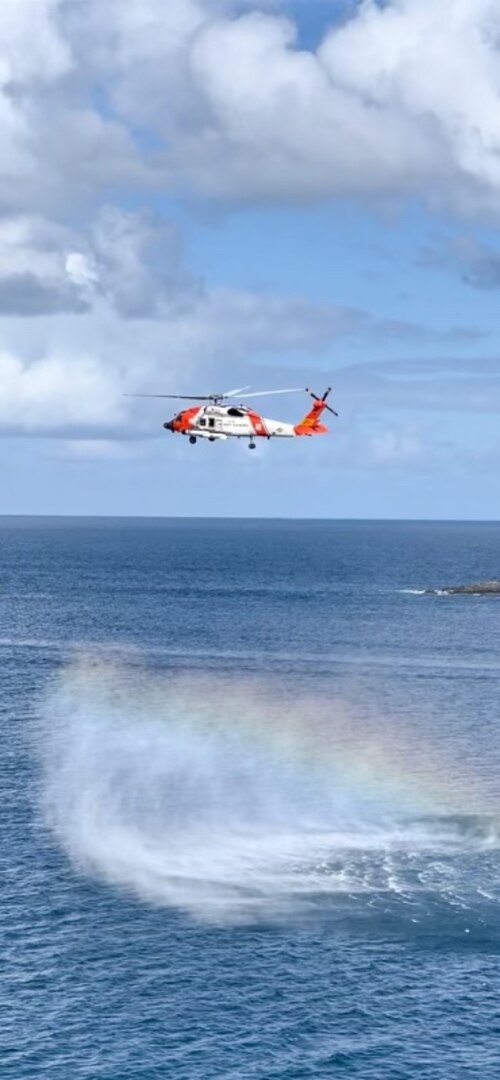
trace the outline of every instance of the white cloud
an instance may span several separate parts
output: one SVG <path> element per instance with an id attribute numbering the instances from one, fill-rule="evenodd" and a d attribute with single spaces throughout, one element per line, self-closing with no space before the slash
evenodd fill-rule
<path id="1" fill-rule="evenodd" d="M 299 49 L 294 25 L 271 11 L 236 12 L 228 0 L 144 0 L 140 3 L 103 0 L 37 0 L 34 4 L 6 2 L 0 6 L 0 432 L 53 433 L 103 441 L 148 433 L 157 425 L 157 415 L 121 398 L 125 391 L 209 390 L 240 381 L 256 358 L 274 352 L 319 352 L 344 335 L 418 338 L 418 327 L 381 318 L 378 323 L 337 304 L 313 304 L 298 297 L 209 287 L 186 269 L 178 230 L 159 213 L 122 208 L 147 202 L 152 190 L 234 200 L 311 200 L 348 195 L 384 198 L 417 195 L 436 205 L 442 199 L 459 210 L 499 210 L 500 7 L 491 0 L 400 0 L 386 6 L 364 2 L 346 23 L 331 30 L 316 53 Z M 371 400 L 403 408 L 409 399 L 431 409 L 434 395 L 442 408 L 463 406 L 465 381 L 422 377 L 413 388 L 379 369 L 350 369 L 338 373 L 362 410 Z M 474 409 L 497 409 L 497 394 L 471 373 L 467 387 Z M 391 454 L 386 440 L 377 453 Z"/>
<path id="2" fill-rule="evenodd" d="M 36 0 L 32 3 L 5 0 L 0 6 L 0 213 L 27 213 L 31 215 L 81 206 L 84 199 L 94 199 L 109 184 L 144 183 L 150 171 L 135 150 L 134 139 L 125 124 L 103 114 L 95 100 L 95 71 L 84 60 L 78 40 L 67 33 L 65 22 L 68 9 L 78 5 L 78 0 Z"/>
<path id="3" fill-rule="evenodd" d="M 4 344 L 0 359 L 0 433 L 55 434 L 120 439 L 157 433 L 167 403 L 124 400 L 123 393 L 206 393 L 257 380 L 257 389 L 283 384 L 283 374 L 272 370 L 255 375 L 257 360 L 273 355 L 320 354 L 336 341 L 353 336 L 364 340 L 384 335 L 406 341 L 412 328 L 404 323 L 371 320 L 362 312 L 332 304 L 314 304 L 299 297 L 210 287 L 184 288 L 184 269 L 178 283 L 168 275 L 151 279 L 154 303 L 147 300 L 148 264 L 144 266 L 133 243 L 132 256 L 121 264 L 113 258 L 120 248 L 106 243 L 81 252 L 70 249 L 63 259 L 56 243 L 53 251 L 41 252 L 38 269 L 43 283 L 47 265 L 59 297 L 65 276 L 76 297 L 87 307 L 68 306 L 54 315 L 53 298 L 35 320 L 0 314 L 0 338 Z M 29 236 L 30 254 L 41 235 L 25 223 L 15 236 Z M 68 234 L 47 234 L 51 241 L 68 241 Z M 383 376 L 376 372 L 377 392 L 383 392 Z M 349 386 L 350 368 L 338 374 Z M 18 260 L 26 259 L 25 248 L 13 253 Z M 362 374 L 363 383 L 372 384 L 373 376 Z M 131 231 L 134 236 L 138 220 L 132 215 Z M 21 274 L 16 282 L 20 290 L 26 284 Z M 0 299 L 2 294 L 2 261 L 0 257 Z"/>
<path id="4" fill-rule="evenodd" d="M 95 260 L 81 251 L 69 251 L 65 257 L 64 264 L 66 273 L 71 282 L 76 286 L 81 288 L 91 293 L 97 288 L 99 281 L 99 272 Z"/>
<path id="5" fill-rule="evenodd" d="M 89 224 L 85 234 L 37 216 L 19 216 L 0 219 L 0 314 L 36 315 L 60 311 L 84 311 L 101 299 L 125 317 L 160 316 L 175 305 L 182 305 L 200 289 L 199 283 L 184 268 L 179 232 L 171 222 L 146 211 L 127 213 L 112 207 L 103 207 Z"/>
<path id="6" fill-rule="evenodd" d="M 295 28 L 290 22 L 262 14 L 205 23 L 188 46 L 193 90 L 206 109 L 194 133 L 179 133 L 175 147 L 179 169 L 188 175 L 194 186 L 215 196 L 239 198 L 313 198 L 345 195 L 420 196 L 434 205 L 454 203 L 456 208 L 500 210 L 499 116 L 500 62 L 496 46 L 500 30 L 500 10 L 495 0 L 396 0 L 391 4 L 364 3 L 350 21 L 332 30 L 316 54 L 298 50 Z"/>
<path id="7" fill-rule="evenodd" d="M 224 379 L 230 386 L 246 380 L 251 358 L 269 348 L 278 351 L 321 347 L 341 331 L 344 317 L 341 309 L 309 305 L 291 298 L 207 290 L 194 295 L 189 305 L 166 308 L 161 318 L 125 319 L 106 296 L 100 297 L 96 305 L 83 314 L 40 315 L 32 332 L 33 320 L 0 317 L 0 335 L 5 347 L 0 354 L 0 434 L 54 434 L 79 437 L 119 438 L 157 434 L 166 409 L 170 414 L 174 403 L 127 401 L 122 394 L 138 392 L 206 393 L 218 388 Z"/>
<path id="8" fill-rule="evenodd" d="M 74 268 L 83 255 L 71 249 L 79 242 L 71 231 L 57 224 L 35 216 L 0 218 L 0 315 L 37 315 L 42 313 L 62 311 L 83 311 L 87 305 L 87 297 L 84 283 L 75 277 Z"/>
<path id="9" fill-rule="evenodd" d="M 75 428 L 90 431 L 119 424 L 125 411 L 116 391 L 116 378 L 97 358 L 77 354 L 76 350 L 69 363 L 68 357 L 57 353 L 43 357 L 30 364 L 7 352 L 0 353 L 0 430 L 4 433 L 18 434 L 47 433 Z"/>
<path id="10" fill-rule="evenodd" d="M 401 118 L 407 126 L 407 136 L 420 139 L 425 150 L 429 178 L 449 180 L 453 186 L 447 194 L 456 200 L 490 206 L 498 213 L 500 188 L 498 108 L 500 99 L 500 60 L 498 50 L 500 34 L 500 10 L 495 0 L 396 0 L 380 8 L 375 3 L 364 4 L 357 18 L 329 36 L 319 54 L 334 84 L 368 104 L 383 130 Z M 438 187 L 437 192 L 423 191 L 432 200 L 443 202 L 446 192 Z M 416 175 L 414 183 L 418 193 L 419 179 Z"/>
<path id="11" fill-rule="evenodd" d="M 57 26 L 57 19 L 61 11 L 61 0 L 38 0 L 34 3 L 24 3 L 17 0 L 2 0 L 0 23 L 0 83 L 3 88 L 22 87 L 34 83 L 41 84 L 53 82 L 68 73 L 72 66 L 72 55 Z"/>
<path id="12" fill-rule="evenodd" d="M 300 50 L 293 22 L 261 11 L 219 18 L 221 4 L 150 0 L 144 6 L 109 4 L 102 19 L 102 5 L 89 4 L 80 62 L 95 63 L 95 37 L 100 29 L 97 59 L 106 72 L 109 101 L 121 122 L 139 124 L 155 139 L 166 182 L 177 176 L 201 194 L 230 199 L 310 199 L 348 195 L 391 197 L 418 195 L 434 205 L 452 204 L 459 210 L 484 210 L 497 214 L 500 206 L 499 132 L 500 62 L 497 44 L 500 33 L 500 10 L 496 0 L 396 0 L 383 6 L 369 0 L 354 10 L 351 19 L 332 29 L 316 53 Z"/>
<path id="13" fill-rule="evenodd" d="M 93 255 L 93 262 L 90 269 L 104 294 L 121 314 L 127 317 L 162 316 L 174 307 L 189 303 L 201 288 L 200 283 L 184 267 L 180 232 L 174 224 L 148 211 L 128 213 L 109 207 L 101 211 L 91 230 L 89 240 Z"/>
<path id="14" fill-rule="evenodd" d="M 295 25 L 271 9 L 250 11 L 212 0 L 146 0 L 140 4 L 109 0 L 38 0 L 32 4 L 4 2 L 0 9 L 0 211 L 41 213 L 109 196 L 110 189 L 176 190 L 176 184 L 205 196 L 233 200 L 310 200 L 348 195 L 382 199 L 412 196 L 462 212 L 482 211 L 497 216 L 500 210 L 500 133 L 498 127 L 500 96 L 500 8 L 496 0 L 398 0 L 382 5 L 370 0 L 351 9 L 351 18 L 332 28 L 316 52 L 301 50 Z"/>

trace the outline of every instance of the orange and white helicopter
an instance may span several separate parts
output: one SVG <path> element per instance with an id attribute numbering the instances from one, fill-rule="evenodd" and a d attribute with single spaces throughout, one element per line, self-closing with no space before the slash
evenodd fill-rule
<path id="1" fill-rule="evenodd" d="M 307 388 L 305 392 L 313 398 L 313 406 L 297 424 L 267 418 L 260 415 L 252 408 L 242 404 L 232 404 L 230 399 L 239 398 L 249 387 L 244 387 L 222 393 L 195 397 L 187 395 L 159 394 L 141 394 L 132 396 L 175 399 L 202 402 L 183 409 L 162 425 L 166 430 L 188 436 L 190 444 L 195 444 L 199 438 L 213 442 L 230 438 L 249 439 L 249 449 L 256 449 L 256 438 L 307 436 L 328 433 L 328 428 L 319 420 L 325 409 L 337 416 L 335 410 L 328 405 L 326 400 L 332 388 L 327 389 L 321 398 Z M 298 392 L 299 388 L 255 392 L 245 395 L 246 399 L 275 394 Z"/>

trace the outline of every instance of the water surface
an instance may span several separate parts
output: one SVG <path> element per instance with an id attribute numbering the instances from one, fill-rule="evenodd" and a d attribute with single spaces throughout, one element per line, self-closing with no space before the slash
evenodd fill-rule
<path id="1" fill-rule="evenodd" d="M 498 1049 L 500 970 L 500 736 L 499 732 L 500 598 L 423 596 L 422 588 L 499 576 L 500 524 L 0 519 L 1 786 L 3 826 L 0 842 L 2 962 L 0 1040 L 2 1077 L 67 1079 L 239 1078 L 360 1077 L 364 1079 L 500 1077 Z"/>

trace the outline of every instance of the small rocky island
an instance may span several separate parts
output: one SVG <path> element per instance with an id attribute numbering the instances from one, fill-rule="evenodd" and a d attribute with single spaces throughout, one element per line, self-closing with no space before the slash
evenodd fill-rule
<path id="1" fill-rule="evenodd" d="M 446 586 L 438 588 L 430 588 L 425 590 L 425 594 L 440 595 L 458 595 L 462 594 L 475 595 L 492 595 L 496 594 L 500 595 L 500 580 L 494 580 L 486 581 L 470 584 L 451 586 Z"/>

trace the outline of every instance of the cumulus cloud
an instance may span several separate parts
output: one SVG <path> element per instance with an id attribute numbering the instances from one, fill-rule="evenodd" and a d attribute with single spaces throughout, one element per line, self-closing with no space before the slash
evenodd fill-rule
<path id="1" fill-rule="evenodd" d="M 499 216 L 500 198 L 498 111 L 500 102 L 500 9 L 496 0 L 397 0 L 381 5 L 373 0 L 348 7 L 342 22 L 330 28 L 316 52 L 302 49 L 296 25 L 271 4 L 234 4 L 204 0 L 148 0 L 131 4 L 112 0 L 37 0 L 36 4 L 3 3 L 0 10 L 0 209 L 43 212 L 109 195 L 109 190 L 176 190 L 176 184 L 209 198 L 236 200 L 310 200 L 355 195 L 372 199 L 419 197 L 431 205 Z"/>
<path id="2" fill-rule="evenodd" d="M 13 0 L 6 0 L 0 7 L 0 213 L 60 213 L 81 204 L 86 199 L 91 201 L 110 184 L 124 185 L 144 181 L 149 169 L 136 152 L 133 136 L 124 124 L 105 114 L 96 102 L 95 72 L 84 62 L 76 40 L 65 32 L 65 15 L 73 0 L 38 0 L 34 3 L 18 3 Z"/>
<path id="3" fill-rule="evenodd" d="M 172 223 L 149 212 L 124 211 L 110 206 L 99 211 L 84 233 L 32 216 L 0 221 L 0 399 L 0 434 L 49 434 L 102 440 L 144 437 L 159 430 L 166 404 L 139 403 L 122 395 L 138 393 L 205 393 L 249 380 L 255 363 L 271 355 L 327 354 L 333 343 L 344 340 L 390 342 L 424 342 L 436 336 L 425 328 L 399 320 L 374 319 L 362 311 L 331 302 L 315 303 L 296 296 L 273 292 L 216 287 L 196 279 L 185 267 L 178 230 Z M 356 379 L 376 397 L 403 402 L 408 389 L 399 369 L 356 365 L 338 372 L 347 396 L 364 407 L 355 386 Z M 283 376 L 269 371 L 257 380 L 263 387 L 282 384 Z M 443 333 L 443 340 L 458 339 L 465 331 Z M 491 409 L 493 400 L 484 387 L 485 409 Z M 425 364 L 419 364 L 418 376 L 425 379 Z"/>
<path id="4" fill-rule="evenodd" d="M 372 200 L 413 196 L 463 212 L 499 213 L 500 199 L 498 112 L 500 88 L 500 10 L 495 0 L 399 0 L 383 5 L 367 0 L 329 30 L 317 51 L 302 50 L 296 26 L 280 14 L 280 3 L 219 0 L 144 0 L 140 3 L 105 0 L 39 0 L 34 4 L 4 2 L 0 8 L 0 432 L 49 433 L 94 439 L 96 447 L 151 430 L 152 415 L 121 396 L 135 391 L 206 390 L 240 381 L 241 368 L 270 353 L 319 352 L 345 336 L 422 342 L 429 332 L 404 321 L 379 318 L 333 303 L 314 304 L 299 297 L 208 286 L 185 266 L 179 229 L 163 213 L 162 196 L 177 194 L 232 201 L 304 201 L 355 195 Z M 464 379 L 421 372 L 414 386 L 387 369 L 352 367 L 338 373 L 362 409 L 377 401 L 462 407 L 465 383 L 474 409 L 496 409 L 496 382 L 491 393 L 475 371 Z M 154 200 L 161 210 L 140 209 Z M 362 389 L 356 398 L 354 380 L 361 379 Z"/>
<path id="5" fill-rule="evenodd" d="M 180 236 L 176 225 L 149 211 L 125 212 L 114 207 L 103 207 L 90 222 L 84 234 L 39 217 L 22 216 L 0 219 L 0 315 L 36 315 L 60 312 L 83 312 L 102 299 L 125 318 L 160 317 L 174 306 L 187 302 L 202 286 L 184 267 Z"/>
<path id="6" fill-rule="evenodd" d="M 88 295 L 88 309 L 79 315 L 68 311 L 56 317 L 49 312 L 37 317 L 35 337 L 26 319 L 0 317 L 0 337 L 6 347 L 0 355 L 0 433 L 57 434 L 66 436 L 71 428 L 76 436 L 145 437 L 158 429 L 158 418 L 165 410 L 165 403 L 146 404 L 123 399 L 123 393 L 205 393 L 243 382 L 261 356 L 309 352 L 319 354 L 335 341 L 351 336 L 363 337 L 391 332 L 390 323 L 380 328 L 362 312 L 332 304 L 315 304 L 293 296 L 203 287 L 193 291 L 184 303 L 168 303 L 168 289 L 160 318 L 147 305 L 142 317 L 131 317 L 131 297 L 136 305 L 142 294 L 136 288 L 135 263 L 129 277 L 120 278 L 114 294 L 108 281 L 106 292 L 101 291 L 99 262 L 90 266 L 73 255 L 72 275 L 78 295 Z M 272 386 L 277 373 L 260 373 L 263 386 Z M 406 338 L 407 327 L 396 322 L 396 330 Z"/>
<path id="7" fill-rule="evenodd" d="M 117 397 L 115 379 L 94 357 L 74 355 L 69 364 L 66 356 L 55 354 L 42 357 L 30 364 L 7 352 L 1 352 L 0 357 L 0 429 L 5 433 L 44 433 L 75 428 L 93 430 L 116 423 L 120 417 L 120 403 Z"/>
<path id="8" fill-rule="evenodd" d="M 296 26 L 289 20 L 261 10 L 220 18 L 220 4 L 172 0 L 167 8 L 158 0 L 149 0 L 145 6 L 108 4 L 101 39 L 100 63 L 108 72 L 107 91 L 114 113 L 124 124 L 137 123 L 154 135 L 170 179 L 176 175 L 206 196 L 231 199 L 313 199 L 355 194 L 372 197 L 420 196 L 434 206 L 454 204 L 456 210 L 498 213 L 500 204 L 499 138 L 496 119 L 499 105 L 500 63 L 497 45 L 500 32 L 500 10 L 495 0 L 396 0 L 382 6 L 371 0 L 351 9 L 351 17 L 331 29 L 316 52 L 301 50 Z M 89 52 L 103 8 L 91 3 L 86 39 Z"/>
<path id="9" fill-rule="evenodd" d="M 34 315 L 64 311 L 84 311 L 88 305 L 86 283 L 72 272 L 81 256 L 72 250 L 77 241 L 70 231 L 59 225 L 39 217 L 24 216 L 0 219 L 0 315 Z"/>
<path id="10" fill-rule="evenodd" d="M 161 317 L 123 318 L 122 304 L 136 297 L 134 273 L 117 283 L 118 304 L 113 304 L 111 290 L 93 295 L 99 284 L 90 276 L 93 305 L 84 314 L 64 313 L 55 318 L 50 307 L 36 319 L 36 332 L 32 333 L 30 320 L 0 316 L 0 337 L 4 345 L 0 357 L 0 434 L 48 434 L 114 438 L 146 436 L 159 430 L 159 418 L 165 410 L 165 403 L 147 404 L 124 399 L 123 394 L 138 392 L 211 392 L 224 376 L 231 385 L 241 380 L 242 361 L 264 349 L 318 348 L 340 331 L 344 319 L 341 310 L 328 311 L 290 298 L 263 297 L 244 293 L 206 290 L 195 294 L 189 306 L 170 305 Z M 90 287 L 86 268 L 77 263 L 77 289 Z"/>
<path id="11" fill-rule="evenodd" d="M 150 211 L 127 213 L 108 206 L 100 214 L 90 232 L 91 262 L 83 268 L 93 277 L 93 282 L 111 302 L 119 313 L 127 317 L 159 317 L 178 305 L 190 303 L 202 288 L 201 282 L 188 272 L 184 266 L 181 240 L 179 230 L 173 223 Z"/>
<path id="12" fill-rule="evenodd" d="M 6 0 L 2 5 L 0 24 L 1 81 L 3 88 L 24 87 L 34 82 L 39 85 L 49 84 L 67 74 L 72 68 L 71 50 L 56 27 L 56 21 L 61 11 L 61 0 L 40 0 L 35 4 L 18 3 L 14 0 Z"/>

